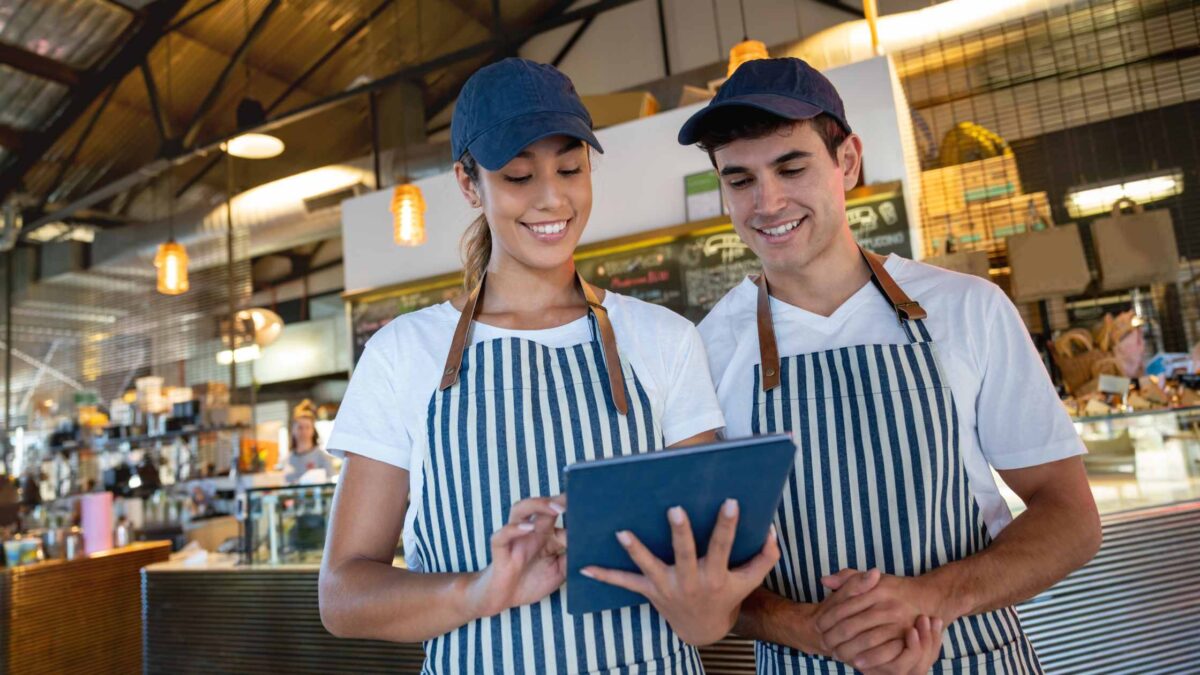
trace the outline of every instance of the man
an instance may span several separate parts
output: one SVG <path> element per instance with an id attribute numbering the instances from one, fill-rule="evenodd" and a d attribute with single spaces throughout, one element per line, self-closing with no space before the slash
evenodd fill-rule
<path id="1" fill-rule="evenodd" d="M 762 261 L 764 274 L 732 289 L 700 325 L 730 436 L 790 431 L 797 442 L 797 461 L 776 520 L 783 557 L 761 588 L 744 602 L 735 632 L 755 638 L 759 672 L 894 672 L 904 633 L 922 616 L 945 625 L 940 652 L 917 668 L 942 672 L 1041 672 L 1012 606 L 1044 590 L 1092 558 L 1101 541 L 1098 517 L 1080 456 L 1084 450 L 1014 307 L 992 283 L 893 256 L 879 257 L 858 248 L 845 215 L 845 193 L 858 182 L 863 148 L 847 123 L 841 99 L 830 82 L 801 59 L 771 59 L 747 62 L 726 82 L 712 102 L 688 121 L 679 134 L 681 144 L 698 144 L 714 161 L 735 230 Z M 1013 519 L 992 476 L 991 467 L 1027 505 L 1025 512 Z"/>

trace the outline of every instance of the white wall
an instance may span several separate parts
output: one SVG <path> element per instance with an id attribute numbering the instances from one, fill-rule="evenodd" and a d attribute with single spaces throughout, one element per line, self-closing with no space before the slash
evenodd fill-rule
<path id="1" fill-rule="evenodd" d="M 601 241 L 685 222 L 683 176 L 711 168 L 707 156 L 696 148 L 679 146 L 675 137 L 681 125 L 701 104 L 602 130 L 597 135 L 607 153 L 598 159 L 593 177 L 594 207 L 582 243 Z M 345 289 L 351 293 L 457 271 L 461 266 L 457 242 L 475 215 L 460 194 L 450 172 L 418 181 L 427 203 L 426 224 L 428 241 L 418 248 L 397 247 L 392 240 L 389 189 L 346 200 L 342 205 L 345 276 Z M 898 107 L 903 108 L 903 93 L 895 91 L 896 84 L 888 58 L 881 57 L 826 72 L 845 100 L 849 123 L 863 139 L 866 177 L 869 182 L 903 180 L 907 186 L 916 186 L 918 176 L 910 174 L 915 163 L 907 162 Z M 908 199 L 910 223 L 916 223 L 916 195 Z"/>

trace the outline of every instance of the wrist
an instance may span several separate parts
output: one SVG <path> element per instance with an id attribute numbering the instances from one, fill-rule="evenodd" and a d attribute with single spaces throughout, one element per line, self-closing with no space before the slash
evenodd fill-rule
<path id="1" fill-rule="evenodd" d="M 812 655 L 830 656 L 824 645 L 824 641 L 816 624 L 816 615 L 819 605 L 814 603 L 792 603 L 792 608 L 789 619 L 792 629 L 791 634 L 795 636 L 790 646 Z"/>
<path id="2" fill-rule="evenodd" d="M 959 583 L 955 563 L 950 563 L 914 579 L 920 588 L 921 596 L 927 599 L 926 611 L 930 617 L 940 618 L 946 626 L 971 612 L 974 600 L 974 596 L 969 584 Z"/>
<path id="3" fill-rule="evenodd" d="M 459 599 L 459 613 L 469 621 L 487 617 L 499 613 L 486 606 L 486 599 L 484 571 L 458 574 L 453 584 L 456 591 L 453 595 Z"/>

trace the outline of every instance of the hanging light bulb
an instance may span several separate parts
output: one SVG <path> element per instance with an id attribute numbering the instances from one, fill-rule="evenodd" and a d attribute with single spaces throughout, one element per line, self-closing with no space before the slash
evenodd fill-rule
<path id="1" fill-rule="evenodd" d="M 157 269 L 157 292 L 167 295 L 178 295 L 189 291 L 188 270 L 188 258 L 186 249 L 172 238 L 167 242 L 160 245 L 154 260 L 154 264 Z"/>
<path id="2" fill-rule="evenodd" d="M 424 214 L 426 207 L 421 191 L 416 185 L 409 183 L 395 186 L 390 209 L 393 215 L 394 223 L 394 240 L 397 245 L 406 246 L 418 246 L 426 242 L 424 219 Z"/>
<path id="3" fill-rule="evenodd" d="M 760 59 L 767 59 L 769 56 L 766 45 L 762 41 L 747 39 L 731 47 L 727 77 L 731 77 L 735 72 L 739 66 L 748 61 Z"/>

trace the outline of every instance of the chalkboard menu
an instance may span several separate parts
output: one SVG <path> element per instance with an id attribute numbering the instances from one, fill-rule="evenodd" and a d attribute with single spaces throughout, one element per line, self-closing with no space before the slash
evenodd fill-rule
<path id="1" fill-rule="evenodd" d="M 576 254 L 577 267 L 584 278 L 597 286 L 669 308 L 698 323 L 726 293 L 748 275 L 760 271 L 760 262 L 734 231 L 725 216 L 697 223 L 648 233 L 632 238 L 583 246 Z M 848 195 L 847 212 L 856 238 L 867 248 L 881 254 L 895 253 L 911 258 L 911 245 L 899 182 L 857 189 Z M 371 335 L 399 315 L 449 300 L 462 291 L 460 279 L 449 275 L 438 280 L 407 285 L 350 299 L 355 363 Z"/>
<path id="2" fill-rule="evenodd" d="M 864 247 L 882 255 L 893 253 L 908 258 L 912 258 L 912 246 L 906 211 L 900 181 L 865 186 L 848 193 L 846 206 L 849 223 L 856 240 Z"/>

